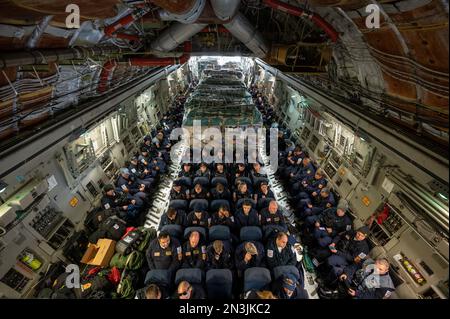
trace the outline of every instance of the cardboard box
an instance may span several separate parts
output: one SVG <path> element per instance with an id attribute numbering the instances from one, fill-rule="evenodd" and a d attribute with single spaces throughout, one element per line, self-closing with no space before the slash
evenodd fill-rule
<path id="1" fill-rule="evenodd" d="M 81 263 L 91 265 L 105 267 L 109 266 L 110 261 L 115 253 L 115 248 L 116 242 L 112 240 L 108 239 L 99 239 L 96 245 L 90 243 L 84 255 L 81 260 Z"/>

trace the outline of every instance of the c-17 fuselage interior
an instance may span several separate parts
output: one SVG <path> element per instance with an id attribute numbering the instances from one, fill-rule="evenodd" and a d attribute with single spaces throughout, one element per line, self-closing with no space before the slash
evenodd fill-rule
<path id="1" fill-rule="evenodd" d="M 448 80 L 448 65 L 439 71 L 394 52 L 397 45 L 420 55 L 407 32 L 413 29 L 400 15 L 423 8 L 433 13 L 435 1 L 411 1 L 394 8 L 383 2 L 384 18 L 380 33 L 396 39 L 392 49 L 377 46 L 375 32 L 361 26 L 364 16 L 357 0 L 329 6 L 320 0 L 313 1 L 314 12 L 298 8 L 298 1 L 171 1 L 124 1 L 108 13 L 110 0 L 101 0 L 106 9 L 101 13 L 88 6 L 81 7 L 82 28 L 65 28 L 60 15 L 34 16 L 57 8 L 43 0 L 39 8 L 21 6 L 10 18 L 0 15 L 0 76 L 0 298 L 14 299 L 448 299 L 449 244 L 448 137 L 448 90 L 441 84 Z M 29 26 L 19 19 L 26 14 L 37 23 Z M 430 32 L 441 32 L 439 14 Z M 425 45 L 439 45 L 437 34 Z M 5 43 L 16 46 L 16 51 L 8 49 Z"/>

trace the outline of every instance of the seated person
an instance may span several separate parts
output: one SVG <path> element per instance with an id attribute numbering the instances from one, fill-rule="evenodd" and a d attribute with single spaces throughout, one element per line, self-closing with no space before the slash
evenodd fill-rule
<path id="1" fill-rule="evenodd" d="M 150 284 L 150 285 L 144 288 L 137 290 L 136 293 L 135 299 L 167 299 L 167 291 L 164 289 L 162 289 L 155 284 Z"/>
<path id="2" fill-rule="evenodd" d="M 269 225 L 277 225 L 279 226 L 286 231 L 287 231 L 287 227 L 282 213 L 279 209 L 278 204 L 276 200 L 272 200 L 269 204 L 270 205 L 262 210 L 261 211 L 261 224 L 262 226 Z"/>
<path id="3" fill-rule="evenodd" d="M 254 198 L 255 202 L 257 202 L 261 199 L 269 199 L 269 198 L 273 199 L 275 198 L 274 193 L 270 190 L 267 182 L 262 182 L 260 185 L 259 190 L 254 194 Z"/>
<path id="4" fill-rule="evenodd" d="M 206 261 L 206 247 L 200 243 L 201 234 L 197 231 L 190 232 L 188 241 L 183 245 L 183 259 L 182 268 L 198 268 L 203 269 L 205 265 Z"/>
<path id="5" fill-rule="evenodd" d="M 192 165 L 188 163 L 184 163 L 182 166 L 182 169 L 180 173 L 179 172 L 179 177 L 185 177 L 189 178 L 193 180 L 195 174 L 194 173 L 192 169 Z"/>
<path id="6" fill-rule="evenodd" d="M 147 198 L 147 194 L 145 192 L 145 186 L 144 184 L 140 184 L 135 181 L 131 178 L 131 172 L 127 169 L 129 168 L 121 168 L 120 170 L 120 174 L 116 182 L 116 185 L 119 191 L 135 196 L 136 196 L 144 200 Z"/>
<path id="7" fill-rule="evenodd" d="M 281 266 L 285 266 L 290 265 L 294 266 L 297 264 L 297 260 L 295 252 L 293 246 L 289 245 L 287 233 L 279 232 L 275 238 L 269 240 L 266 249 L 266 261 L 268 269 L 272 270 L 276 267 Z"/>
<path id="8" fill-rule="evenodd" d="M 177 293 L 174 299 L 194 300 L 199 299 L 205 299 L 206 295 L 204 289 L 199 285 L 191 285 L 189 282 L 185 281 L 181 281 L 178 286 L 177 289 Z"/>
<path id="9" fill-rule="evenodd" d="M 190 198 L 191 200 L 196 199 L 209 199 L 210 195 L 208 191 L 199 183 L 197 183 L 191 191 L 190 194 Z"/>
<path id="10" fill-rule="evenodd" d="M 213 173 L 213 177 L 219 177 L 226 178 L 228 182 L 229 177 L 225 169 L 225 167 L 223 163 L 217 163 L 216 165 L 215 163 L 215 168 Z"/>
<path id="11" fill-rule="evenodd" d="M 146 186 L 146 191 L 150 191 L 151 187 L 154 183 L 154 179 L 151 173 L 153 173 L 152 172 L 148 170 L 146 166 L 139 162 L 137 157 L 133 156 L 130 160 L 130 164 L 128 167 L 129 170 L 132 175 L 132 177 L 138 184 L 142 184 Z"/>
<path id="12" fill-rule="evenodd" d="M 167 168 L 166 161 L 169 161 L 164 159 L 161 157 L 153 157 L 151 161 L 149 163 L 149 168 L 153 170 L 151 171 L 154 171 L 156 175 L 166 173 Z"/>
<path id="13" fill-rule="evenodd" d="M 306 291 L 301 287 L 295 276 L 291 274 L 287 274 L 282 276 L 272 284 L 272 290 L 275 296 L 279 299 L 308 299 L 308 295 Z"/>
<path id="14" fill-rule="evenodd" d="M 200 210 L 195 208 L 192 212 L 188 214 L 187 219 L 187 227 L 199 226 L 200 227 L 209 228 L 211 224 L 211 220 L 207 212 Z"/>
<path id="15" fill-rule="evenodd" d="M 248 188 L 248 185 L 244 182 L 242 182 L 237 185 L 237 189 L 235 193 L 234 191 L 233 197 L 233 201 L 236 203 L 241 199 L 252 199 L 252 195 Z"/>
<path id="16" fill-rule="evenodd" d="M 336 282 L 336 279 L 341 276 L 346 268 L 348 272 L 351 269 L 356 269 L 360 268 L 364 260 L 368 256 L 370 249 L 367 241 L 367 237 L 369 233 L 369 230 L 367 226 L 363 226 L 356 230 L 356 232 L 351 232 L 348 234 L 343 236 L 339 236 L 337 242 L 334 242 L 329 245 L 329 253 L 331 254 L 327 259 L 326 265 L 329 270 L 329 273 L 326 279 L 329 283 Z"/>
<path id="17" fill-rule="evenodd" d="M 260 163 L 256 162 L 257 163 L 253 163 L 251 172 L 251 176 L 253 180 L 256 178 L 266 178 L 267 176 L 266 172 L 265 174 L 265 169 L 262 167 Z"/>
<path id="18" fill-rule="evenodd" d="M 211 219 L 211 226 L 217 225 L 221 225 L 228 226 L 230 229 L 231 232 L 235 227 L 235 220 L 233 216 L 230 212 L 228 208 L 225 206 L 221 206 L 216 213 L 214 213 Z"/>
<path id="19" fill-rule="evenodd" d="M 189 200 L 189 190 L 184 186 L 183 186 L 181 181 L 177 180 L 173 182 L 173 186 L 171 191 L 170 194 L 170 199 L 173 200 Z"/>
<path id="20" fill-rule="evenodd" d="M 259 267 L 262 265 L 264 254 L 264 249 L 261 243 L 248 241 L 241 244 L 236 248 L 235 255 L 235 265 L 238 272 L 238 276 L 242 277 L 246 269 L 254 267 Z"/>
<path id="21" fill-rule="evenodd" d="M 303 159 L 305 156 L 300 146 L 297 146 L 291 154 L 288 154 L 285 165 L 280 166 L 280 168 L 281 176 L 285 179 L 293 176 L 294 174 L 302 164 Z"/>
<path id="22" fill-rule="evenodd" d="M 150 270 L 159 269 L 170 270 L 172 274 L 178 269 L 181 263 L 182 259 L 182 249 L 179 243 L 175 238 L 171 238 L 169 234 L 162 231 L 150 244 L 147 250 L 146 255 L 147 260 Z"/>
<path id="23" fill-rule="evenodd" d="M 336 236 L 344 235 L 344 233 L 350 231 L 352 227 L 352 221 L 346 214 L 348 207 L 346 200 L 342 200 L 336 208 L 332 207 L 325 210 L 320 214 L 311 216 L 306 219 L 306 223 L 307 227 L 314 227 L 314 237 L 320 247 L 325 248 L 333 242 L 337 240 Z"/>
<path id="24" fill-rule="evenodd" d="M 347 292 L 348 295 L 356 299 L 389 299 L 395 287 L 389 273 L 390 264 L 388 260 L 384 258 L 380 258 L 375 261 L 368 259 L 364 262 L 361 269 L 355 272 L 354 269 L 349 269 L 345 268 L 344 271 L 339 278 L 341 282 L 347 282 L 348 287 Z M 372 284 L 376 281 L 377 285 Z"/>
<path id="25" fill-rule="evenodd" d="M 306 199 L 317 196 L 323 188 L 327 186 L 327 180 L 325 177 L 325 172 L 320 168 L 316 170 L 314 177 L 308 177 L 302 180 L 301 183 L 294 185 L 293 188 L 294 193 L 300 192 L 299 196 L 295 196 L 295 199 Z"/>
<path id="26" fill-rule="evenodd" d="M 112 209 L 118 213 L 119 217 L 123 218 L 127 220 L 133 220 L 139 215 L 139 211 L 142 206 L 142 200 L 129 194 L 121 193 L 117 193 L 114 186 L 110 184 L 105 185 L 103 190 L 104 194 L 101 200 L 101 205 L 105 210 Z"/>
<path id="27" fill-rule="evenodd" d="M 223 241 L 219 240 L 215 240 L 214 242 L 207 247 L 207 269 L 233 269 L 233 262 L 231 248 L 229 245 L 225 245 Z"/>
<path id="28" fill-rule="evenodd" d="M 240 228 L 248 226 L 260 226 L 260 217 L 258 213 L 254 208 L 253 210 L 252 203 L 249 201 L 244 201 L 242 208 L 241 208 L 236 212 L 235 216 L 235 220 L 236 228 L 240 229 Z"/>
<path id="29" fill-rule="evenodd" d="M 254 290 L 250 290 L 244 294 L 243 299 L 259 299 L 263 300 L 268 299 L 278 299 L 271 291 L 265 290 L 260 291 Z"/>
<path id="30" fill-rule="evenodd" d="M 293 185 L 290 188 L 291 192 L 300 189 L 300 185 L 295 185 L 298 183 L 302 184 L 301 183 L 303 180 L 312 178 L 315 174 L 315 169 L 313 164 L 310 158 L 308 157 L 304 157 L 306 158 L 303 158 L 301 166 L 298 168 L 296 172 L 290 174 L 290 176 L 289 185 Z"/>
<path id="31" fill-rule="evenodd" d="M 209 179 L 210 181 L 211 173 L 206 163 L 201 163 L 198 170 L 197 171 L 195 175 L 195 177 L 205 177 Z"/>
<path id="32" fill-rule="evenodd" d="M 320 194 L 315 197 L 311 200 L 309 199 L 301 200 L 297 211 L 298 215 L 301 219 L 305 219 L 309 216 L 317 215 L 321 213 L 326 209 L 335 206 L 335 199 L 333 194 L 328 187 L 324 187 L 320 192 Z"/>
<path id="33" fill-rule="evenodd" d="M 155 146 L 158 151 L 162 151 L 164 150 L 166 151 L 170 149 L 171 145 L 169 141 L 169 140 L 164 137 L 164 133 L 161 131 L 162 132 L 158 132 L 157 134 L 152 140 L 153 145 Z"/>
<path id="34" fill-rule="evenodd" d="M 160 231 L 164 226 L 169 225 L 179 225 L 183 227 L 185 227 L 187 223 L 186 216 L 185 212 L 181 210 L 177 210 L 173 208 L 169 208 L 167 211 L 161 218 L 158 229 Z"/>
<path id="35" fill-rule="evenodd" d="M 232 177 L 233 177 L 233 184 L 236 185 L 237 185 L 238 179 L 241 177 L 250 177 L 250 175 L 247 171 L 246 166 L 244 163 L 239 163 L 236 168 L 234 173 Z"/>
<path id="36" fill-rule="evenodd" d="M 223 184 L 219 183 L 218 183 L 215 188 L 211 190 L 211 195 L 212 199 L 216 200 L 217 199 L 231 200 L 231 194 L 229 190 L 225 188 Z"/>

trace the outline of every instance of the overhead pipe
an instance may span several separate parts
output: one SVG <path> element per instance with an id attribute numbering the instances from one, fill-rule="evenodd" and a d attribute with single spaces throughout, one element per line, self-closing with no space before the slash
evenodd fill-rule
<path id="1" fill-rule="evenodd" d="M 112 59 L 105 62 L 102 68 L 102 70 L 100 74 L 98 87 L 97 89 L 98 93 L 104 93 L 108 88 L 108 84 L 110 80 L 110 78 L 115 70 L 118 64 L 115 60 Z"/>
<path id="2" fill-rule="evenodd" d="M 152 57 L 144 58 L 146 57 L 138 58 L 131 58 L 129 61 L 132 66 L 148 67 L 161 66 L 165 66 L 182 64 L 186 63 L 189 59 L 192 51 L 192 46 L 191 42 L 184 42 L 184 54 L 180 57 L 166 57 L 162 58 Z"/>
<path id="3" fill-rule="evenodd" d="M 196 22 L 201 15 L 205 8 L 206 0 L 187 0 L 180 1 L 177 0 L 173 1 L 150 1 L 153 3 L 164 9 L 158 12 L 160 19 L 164 21 L 177 21 L 184 24 L 191 24 Z"/>
<path id="4" fill-rule="evenodd" d="M 90 57 L 107 55 L 120 53 L 121 49 L 115 46 L 109 47 L 97 47 L 96 46 L 87 48 L 77 47 L 65 49 L 51 50 L 35 50 L 31 51 L 9 52 L 0 54 L 0 69 L 25 65 L 40 64 L 47 64 L 49 63 L 75 59 L 85 59 Z"/>
<path id="5" fill-rule="evenodd" d="M 258 57 L 262 58 L 266 57 L 269 51 L 269 48 L 262 36 L 260 32 L 251 24 L 243 14 L 239 12 L 236 15 L 230 23 L 224 24 L 224 27 L 228 29 L 233 36 L 238 39 L 243 43 Z"/>
<path id="6" fill-rule="evenodd" d="M 51 15 L 44 17 L 44 18 L 35 28 L 31 35 L 26 44 L 26 47 L 30 49 L 35 48 L 44 33 L 46 28 L 49 26 L 50 22 L 53 18 L 53 15 Z"/>
<path id="7" fill-rule="evenodd" d="M 153 50 L 165 52 L 170 51 L 174 49 L 183 43 L 187 41 L 202 30 L 208 25 L 204 24 L 188 24 L 176 23 L 170 27 L 163 32 L 151 45 L 151 49 Z"/>
<path id="8" fill-rule="evenodd" d="M 241 2 L 241 0 L 210 0 L 210 2 L 214 11 L 214 12 L 218 18 L 224 21 L 227 21 L 232 19 L 236 14 Z"/>
<path id="9" fill-rule="evenodd" d="M 332 42 L 336 42 L 340 34 L 335 30 L 333 26 L 320 16 L 310 11 L 299 8 L 278 0 L 264 0 L 264 4 L 274 9 L 296 16 L 301 17 L 305 17 L 311 20 L 314 24 L 320 28 L 328 35 Z"/>
<path id="10" fill-rule="evenodd" d="M 104 28 L 104 32 L 105 36 L 129 40 L 132 41 L 138 41 L 140 37 L 121 33 L 115 33 L 119 30 L 127 26 L 136 21 L 144 16 L 151 10 L 147 7 L 143 8 L 138 8 L 132 13 L 120 19 L 114 23 Z"/>
<path id="11" fill-rule="evenodd" d="M 151 3 L 171 13 L 180 15 L 190 11 L 197 1 L 198 0 L 169 0 L 171 1 L 165 0 L 147 0 L 146 3 Z"/>

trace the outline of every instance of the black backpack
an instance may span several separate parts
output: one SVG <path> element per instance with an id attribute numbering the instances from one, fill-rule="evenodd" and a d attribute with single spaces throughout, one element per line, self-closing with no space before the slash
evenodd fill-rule
<path id="1" fill-rule="evenodd" d="M 100 224 L 99 230 L 105 231 L 106 233 L 104 238 L 107 238 L 115 241 L 119 241 L 126 231 L 127 225 L 125 221 L 115 216 L 112 216 Z"/>

